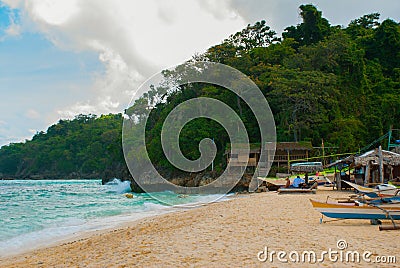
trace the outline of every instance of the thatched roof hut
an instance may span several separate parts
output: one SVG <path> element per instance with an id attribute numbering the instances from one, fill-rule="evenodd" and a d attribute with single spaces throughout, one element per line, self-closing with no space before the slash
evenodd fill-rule
<path id="1" fill-rule="evenodd" d="M 367 166 L 368 162 L 373 164 L 378 165 L 379 161 L 379 151 L 380 150 L 376 149 L 365 153 L 362 155 L 354 157 L 354 164 L 356 167 L 363 166 Z M 382 156 L 383 164 L 385 165 L 396 166 L 400 166 L 400 154 L 395 153 L 390 151 L 382 150 Z"/>

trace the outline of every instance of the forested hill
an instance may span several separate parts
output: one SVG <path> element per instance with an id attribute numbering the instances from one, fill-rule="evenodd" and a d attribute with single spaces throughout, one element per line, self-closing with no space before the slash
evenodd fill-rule
<path id="1" fill-rule="evenodd" d="M 354 20 L 345 27 L 331 25 L 313 5 L 303 5 L 299 8 L 303 23 L 286 28 L 280 38 L 264 21 L 258 22 L 229 37 L 220 44 L 209 48 L 204 54 L 194 56 L 193 60 L 206 60 L 227 64 L 245 73 L 258 85 L 267 99 L 275 117 L 278 141 L 298 141 L 309 140 L 318 146 L 324 138 L 325 146 L 338 147 L 339 152 L 353 152 L 386 133 L 390 127 L 400 128 L 400 24 L 390 19 L 380 21 L 377 13 L 369 14 Z M 0 151 L 0 176 L 5 177 L 28 177 L 34 175 L 45 177 L 121 177 L 127 174 L 121 149 L 121 115 L 108 115 L 99 117 L 79 115 L 75 120 L 62 120 L 44 132 L 36 134 L 31 141 L 2 147 Z M 149 135 L 146 141 L 150 157 L 164 171 L 173 171 L 163 155 L 160 143 L 160 130 L 164 119 L 171 109 L 187 99 L 203 96 L 219 99 L 231 106 L 244 121 L 252 142 L 259 142 L 259 130 L 248 107 L 229 91 L 215 86 L 199 84 L 185 87 L 168 95 L 160 103 L 151 103 L 154 96 L 147 95 L 138 100 L 129 111 L 133 112 L 142 106 L 151 104 L 154 108 L 147 126 Z M 185 156 L 194 159 L 199 156 L 198 141 L 205 137 L 219 136 L 216 142 L 218 150 L 217 168 L 223 169 L 223 153 L 229 140 L 226 133 L 216 124 L 204 119 L 191 121 L 182 131 L 181 143 Z"/>
<path id="2" fill-rule="evenodd" d="M 4 178 L 60 179 L 97 178 L 102 178 L 123 177 L 127 176 L 124 159 L 121 148 L 121 140 L 122 118 L 121 114 L 111 114 L 98 117 L 94 115 L 79 115 L 73 120 L 61 120 L 56 124 L 48 128 L 47 132 L 40 132 L 35 135 L 32 140 L 7 146 L 3 146 L 0 151 L 0 175 Z"/>

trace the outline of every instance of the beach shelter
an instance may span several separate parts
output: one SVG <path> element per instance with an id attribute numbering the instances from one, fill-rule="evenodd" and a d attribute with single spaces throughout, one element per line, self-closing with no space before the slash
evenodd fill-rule
<path id="1" fill-rule="evenodd" d="M 307 173 L 318 172 L 323 171 L 323 166 L 321 162 L 303 162 L 301 163 L 295 163 L 290 166 L 290 170 L 291 172 L 300 173 Z"/>
<path id="2" fill-rule="evenodd" d="M 305 173 L 305 182 L 308 183 L 308 173 L 319 172 L 323 171 L 323 167 L 322 162 L 304 162 L 300 163 L 297 163 L 291 164 L 290 169 L 291 172 L 298 173 Z"/>

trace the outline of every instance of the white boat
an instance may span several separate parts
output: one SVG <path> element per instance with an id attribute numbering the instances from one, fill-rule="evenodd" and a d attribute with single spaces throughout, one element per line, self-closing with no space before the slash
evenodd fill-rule
<path id="1" fill-rule="evenodd" d="M 377 188 L 370 188 L 359 185 L 348 181 L 343 181 L 352 187 L 359 192 L 368 196 L 372 198 L 381 197 L 389 197 L 398 195 L 400 193 L 400 189 L 398 189 L 394 186 L 388 184 L 378 185 Z"/>

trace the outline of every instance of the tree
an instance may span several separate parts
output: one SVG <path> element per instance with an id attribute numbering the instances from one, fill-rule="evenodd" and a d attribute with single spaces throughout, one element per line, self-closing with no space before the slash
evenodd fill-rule
<path id="1" fill-rule="evenodd" d="M 300 14 L 302 18 L 303 22 L 296 26 L 291 26 L 286 28 L 282 35 L 285 39 L 288 38 L 292 38 L 297 41 L 300 46 L 304 45 L 308 45 L 316 43 L 322 40 L 331 33 L 331 27 L 329 23 L 326 19 L 322 17 L 322 12 L 317 10 L 316 6 L 310 5 L 300 5 Z"/>
<path id="2" fill-rule="evenodd" d="M 229 44 L 236 48 L 240 51 L 249 51 L 257 47 L 265 47 L 271 44 L 275 41 L 280 40 L 275 37 L 276 32 L 270 29 L 265 20 L 257 22 L 253 25 L 248 24 L 243 30 L 232 35 L 227 39 L 226 38 L 225 43 Z"/>
<path id="3" fill-rule="evenodd" d="M 348 31 L 354 29 L 352 28 L 357 28 L 359 27 L 365 29 L 372 29 L 380 25 L 378 21 L 380 16 L 380 14 L 378 13 L 372 13 L 363 16 L 357 19 L 351 21 L 348 27 Z"/>
<path id="4" fill-rule="evenodd" d="M 400 25 L 396 22 L 390 19 L 387 19 L 375 30 L 374 43 L 372 47 L 368 50 L 370 58 L 375 58 L 379 59 L 384 71 L 384 75 L 392 75 L 395 68 L 400 68 Z"/>

